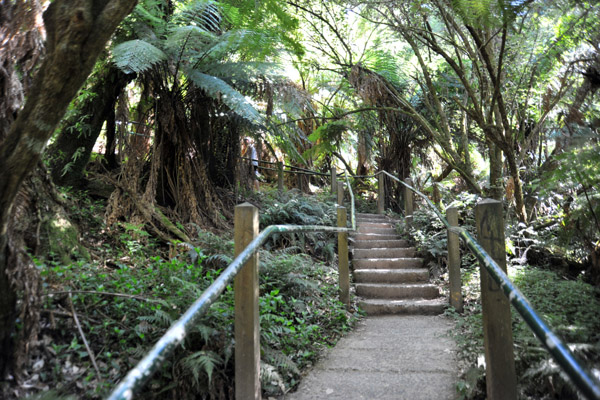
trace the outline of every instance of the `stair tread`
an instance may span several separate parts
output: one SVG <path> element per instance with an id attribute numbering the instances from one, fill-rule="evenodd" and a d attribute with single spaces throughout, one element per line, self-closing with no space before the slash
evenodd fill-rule
<path id="1" fill-rule="evenodd" d="M 410 288 L 421 287 L 425 288 L 436 287 L 438 286 L 430 283 L 356 283 L 357 286 L 362 286 L 371 288 L 374 287 L 397 288 Z"/>

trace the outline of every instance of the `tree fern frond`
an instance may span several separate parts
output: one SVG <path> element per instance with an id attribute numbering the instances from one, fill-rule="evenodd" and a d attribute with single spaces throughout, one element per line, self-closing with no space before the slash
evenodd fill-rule
<path id="1" fill-rule="evenodd" d="M 148 42 L 136 39 L 118 44 L 113 50 L 113 61 L 117 67 L 126 73 L 138 73 L 143 72 L 149 69 L 154 65 L 166 59 L 167 55 L 160 49 Z"/>
<path id="2" fill-rule="evenodd" d="M 165 48 L 172 50 L 174 54 L 180 52 L 183 46 L 185 46 L 187 51 L 194 51 L 198 53 L 201 53 L 205 51 L 207 46 L 216 41 L 216 35 L 213 33 L 208 31 L 201 27 L 192 25 L 187 25 L 185 26 L 174 27 L 164 42 Z"/>
<path id="3" fill-rule="evenodd" d="M 269 77 L 273 79 L 280 77 L 278 67 L 276 64 L 268 62 L 216 62 L 203 65 L 202 70 L 207 74 L 221 78 L 228 82 L 233 81 L 246 81 L 251 82 L 255 81 L 258 76 Z"/>
<path id="4" fill-rule="evenodd" d="M 189 70 L 187 75 L 194 84 L 205 91 L 209 96 L 220 100 L 234 112 L 243 118 L 255 124 L 263 124 L 263 118 L 249 101 L 240 93 L 234 89 L 221 79 L 214 76 L 208 75 L 196 70 Z"/>
<path id="5" fill-rule="evenodd" d="M 221 30 L 221 21 L 222 19 L 220 7 L 212 0 L 195 0 L 187 4 L 176 13 L 172 19 L 173 23 L 180 23 L 184 25 L 195 25 L 205 30 L 217 33 Z"/>

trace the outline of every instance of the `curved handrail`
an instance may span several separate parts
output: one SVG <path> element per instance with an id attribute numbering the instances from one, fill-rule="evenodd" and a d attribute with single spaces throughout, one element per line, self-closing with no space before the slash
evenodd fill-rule
<path id="1" fill-rule="evenodd" d="M 384 174 L 403 185 L 424 199 L 429 206 L 449 230 L 462 238 L 467 246 L 484 266 L 494 280 L 501 288 L 512 304 L 530 328 L 573 382 L 588 398 L 596 400 L 600 399 L 600 386 L 589 372 L 579 364 L 570 350 L 535 311 L 527 299 L 512 282 L 501 268 L 471 235 L 465 228 L 452 227 L 435 205 L 430 201 L 428 197 L 410 185 L 385 171 L 380 171 L 374 175 Z"/>
<path id="2" fill-rule="evenodd" d="M 157 370 L 161 364 L 175 349 L 184 339 L 189 328 L 194 325 L 233 280 L 242 268 L 266 241 L 272 235 L 276 233 L 321 232 L 349 233 L 356 230 L 355 217 L 354 196 L 347 175 L 346 180 L 351 198 L 351 214 L 352 228 L 317 225 L 272 225 L 267 227 L 254 239 L 248 245 L 185 312 L 167 331 L 137 365 L 129 371 L 127 375 L 111 393 L 107 399 L 111 400 L 132 399 L 135 392 L 139 390 Z"/>

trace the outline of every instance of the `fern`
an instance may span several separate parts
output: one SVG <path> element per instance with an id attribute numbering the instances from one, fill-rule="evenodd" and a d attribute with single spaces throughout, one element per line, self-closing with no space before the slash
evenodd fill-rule
<path id="1" fill-rule="evenodd" d="M 154 315 L 146 316 L 138 316 L 138 320 L 142 321 L 146 321 L 152 325 L 157 325 L 164 328 L 168 327 L 173 323 L 173 318 L 166 312 L 160 309 L 156 309 Z"/>
<path id="2" fill-rule="evenodd" d="M 234 112 L 250 122 L 258 125 L 262 124 L 263 120 L 261 116 L 258 112 L 243 95 L 234 89 L 221 79 L 216 77 L 205 74 L 197 70 L 188 70 L 187 75 L 192 82 L 200 88 L 204 90 L 209 96 L 220 100 Z"/>
<path id="3" fill-rule="evenodd" d="M 167 55 L 160 49 L 146 41 L 137 39 L 118 44 L 113 50 L 113 61 L 117 67 L 126 73 L 140 73 L 149 70 L 154 65 L 167 59 Z"/>
<path id="4" fill-rule="evenodd" d="M 181 360 L 181 365 L 185 367 L 187 371 L 191 372 L 194 378 L 196 385 L 200 385 L 200 378 L 202 374 L 206 374 L 209 384 L 211 382 L 214 369 L 223 363 L 223 361 L 219 356 L 219 355 L 212 351 L 206 351 L 199 351 L 187 356 Z"/>

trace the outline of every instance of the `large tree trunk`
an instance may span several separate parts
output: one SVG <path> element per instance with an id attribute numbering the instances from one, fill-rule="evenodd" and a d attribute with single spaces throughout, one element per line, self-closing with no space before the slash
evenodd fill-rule
<path id="1" fill-rule="evenodd" d="M 0 296 L 10 299 L 16 298 L 15 290 L 6 272 L 10 257 L 19 253 L 20 249 L 12 247 L 9 242 L 8 228 L 14 201 L 23 182 L 39 160 L 48 140 L 56 128 L 68 105 L 91 71 L 95 61 L 118 24 L 133 8 L 135 1 L 129 0 L 54 0 L 43 15 L 47 33 L 46 56 L 36 75 L 27 100 L 4 140 L 0 145 L 0 182 L 0 288 L 8 290 Z M 14 301 L 3 300 L 0 304 L 5 309 L 0 309 L 0 372 L 3 378 L 14 350 L 10 340 L 15 325 Z"/>
<path id="2" fill-rule="evenodd" d="M 111 113 L 114 115 L 114 108 L 117 97 L 133 78 L 134 74 L 126 75 L 111 63 L 104 66 L 93 78 L 95 82 L 90 90 L 91 94 L 84 99 L 78 106 L 76 111 L 62 124 L 62 128 L 57 139 L 49 148 L 47 152 L 50 162 L 50 168 L 53 180 L 56 184 L 64 186 L 80 186 L 85 168 L 90 158 L 94 146 L 97 140 L 104 122 L 108 119 Z"/>

